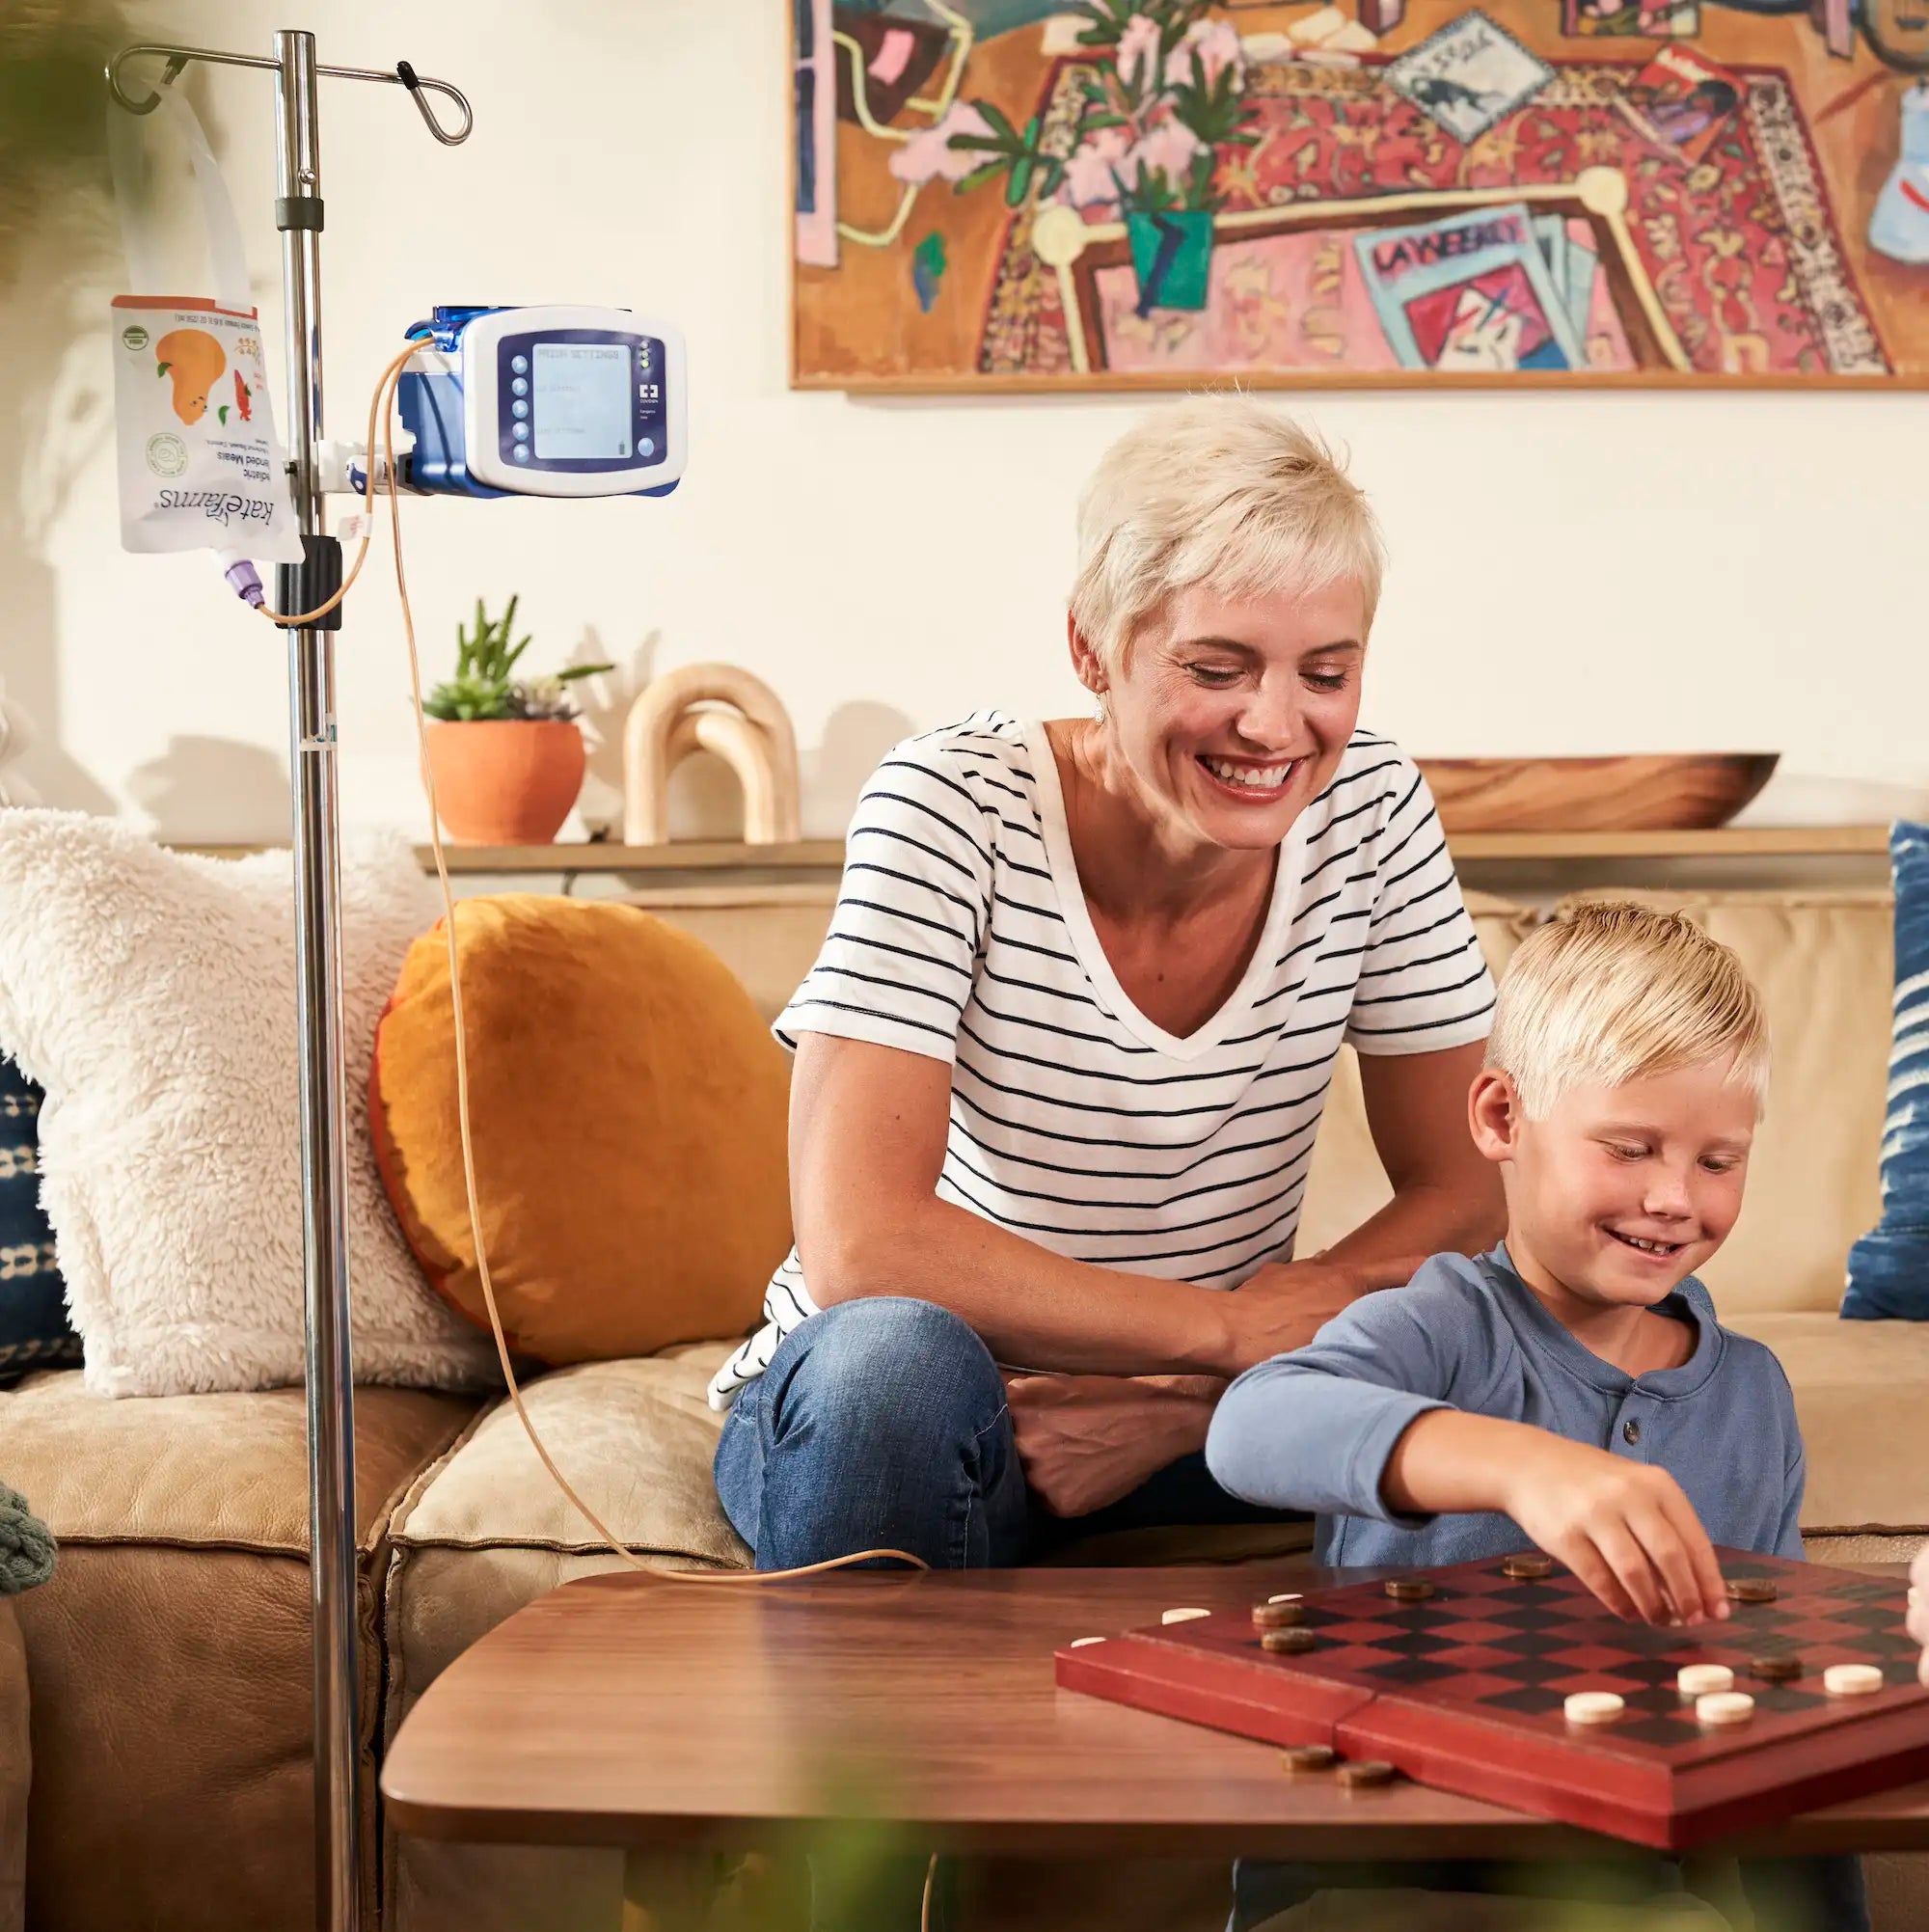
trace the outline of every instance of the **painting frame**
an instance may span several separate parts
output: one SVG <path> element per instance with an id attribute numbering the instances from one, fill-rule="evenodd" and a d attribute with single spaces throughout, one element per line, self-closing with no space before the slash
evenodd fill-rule
<path id="1" fill-rule="evenodd" d="M 1858 39 L 1846 59 L 1826 41 L 1824 15 L 1744 15 L 1701 0 L 1698 15 L 1715 49 L 1698 56 L 1672 7 L 1667 36 L 1562 35 L 1580 0 L 1550 14 L 1532 0 L 1345 0 L 1345 9 L 1162 0 L 1192 14 L 1193 48 L 1220 49 L 1234 25 L 1270 166 L 1286 127 L 1304 150 L 1322 129 L 1329 143 L 1293 182 L 1248 178 L 1252 146 L 1211 145 L 1210 207 L 1141 211 L 1121 188 L 1116 207 L 1074 204 L 1070 164 L 1084 159 L 1095 57 L 1063 12 L 985 33 L 985 15 L 1024 12 L 1028 0 L 795 0 L 847 63 L 845 110 L 829 117 L 819 80 L 819 157 L 834 150 L 830 200 L 814 210 L 820 235 L 834 221 L 835 262 L 791 249 L 791 387 L 863 394 L 997 395 L 1187 390 L 1233 380 L 1252 389 L 1929 390 L 1929 232 L 1919 261 L 1892 260 L 1872 249 L 1869 147 L 1893 181 L 1906 162 L 1902 131 L 1884 128 L 1929 85 Z M 1350 282 L 1329 361 L 1270 340 L 1255 355 L 1200 345 L 1227 297 L 1214 277 L 1230 239 L 1243 243 L 1249 279 L 1291 286 L 1292 243 L 1261 238 L 1318 226 L 1352 235 L 1429 206 L 1439 212 L 1443 251 L 1487 209 L 1565 210 L 1580 260 L 1597 259 L 1605 297 L 1573 290 L 1588 359 L 1516 355 L 1460 316 L 1426 337 L 1433 362 L 1406 367 L 1413 338 L 1382 323 L 1368 354 L 1369 313 Z M 1508 43 L 1552 77 L 1457 149 L 1412 101 L 1390 108 L 1386 70 L 1470 15 L 1497 31 L 1460 38 Z M 1611 109 L 1666 45 L 1738 82 L 1737 102 L 1693 128 L 1713 162 L 1684 162 L 1641 117 Z M 1164 367 L 1129 322 L 1121 353 L 1095 339 L 1127 321 L 1116 299 L 1095 326 L 1091 276 L 1101 265 L 1119 274 L 1134 249 L 1138 287 L 1164 343 L 1196 338 Z M 901 58 L 891 29 L 913 18 L 940 21 L 948 38 L 925 86 L 907 95 L 889 125 L 865 113 Z M 1690 287 L 1658 240 L 1671 212 L 1691 252 L 1703 233 L 1720 234 L 1729 250 L 1705 292 Z M 1342 182 L 1339 165 L 1374 141 L 1416 148 L 1415 178 Z M 1324 47 L 1292 43 L 1286 28 L 1327 14 L 1345 40 Z M 1451 91 L 1471 71 L 1451 47 L 1422 77 Z M 1602 155 L 1560 174 L 1533 173 L 1563 138 L 1572 156 Z M 1162 282 L 1142 231 L 1153 227 L 1171 263 Z M 1184 46 L 1164 42 L 1157 55 L 1182 80 Z M 1019 301 L 1000 306 L 1016 259 L 1026 285 Z M 1085 0 L 1085 12 L 1128 14 L 1127 0 Z M 848 42 L 862 39 L 876 70 L 869 82 Z M 1697 193 L 1725 219 L 1698 227 Z M 1512 155 L 1517 174 L 1494 176 L 1494 159 Z M 1188 252 L 1209 265 L 1186 281 Z M 793 207 L 801 156 L 792 143 Z"/>

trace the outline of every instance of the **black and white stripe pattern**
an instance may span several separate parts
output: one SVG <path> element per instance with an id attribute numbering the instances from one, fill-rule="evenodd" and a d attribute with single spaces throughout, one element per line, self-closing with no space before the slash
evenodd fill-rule
<path id="1" fill-rule="evenodd" d="M 1056 773 L 1043 727 L 984 712 L 897 747 L 876 772 L 851 825 L 840 898 L 820 958 L 774 1029 L 787 1047 L 811 1031 L 901 1048 L 952 1065 L 950 1129 L 937 1195 L 1081 1262 L 1229 1289 L 1264 1262 L 1290 1254 L 1319 1114 L 1343 1041 L 1367 1053 L 1427 1052 L 1485 1038 L 1494 992 L 1424 778 L 1389 741 L 1356 732 L 1330 785 L 1301 814 L 1281 852 L 1272 904 L 1249 970 L 1227 1003 L 1195 1034 L 1177 1040 L 1140 1014 L 1121 990 L 1094 932 L 1075 875 Z M 794 1249 L 770 1284 L 763 1328 L 733 1354 L 711 1386 L 718 1408 L 765 1369 L 781 1338 L 815 1312 Z"/>

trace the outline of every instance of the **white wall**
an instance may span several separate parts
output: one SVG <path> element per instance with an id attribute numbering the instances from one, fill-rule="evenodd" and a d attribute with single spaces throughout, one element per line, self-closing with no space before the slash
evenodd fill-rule
<path id="1" fill-rule="evenodd" d="M 436 301 L 610 301 L 679 316 L 693 347 L 692 473 L 666 503 L 405 504 L 412 591 L 432 677 L 474 596 L 520 591 L 540 665 L 607 654 L 636 677 L 701 658 L 730 659 L 770 679 L 792 711 L 806 759 L 805 831 L 839 831 L 865 770 L 891 738 L 984 703 L 1047 713 L 1077 704 L 1061 639 L 1075 491 L 1100 448 L 1143 406 L 1131 399 L 868 401 L 787 390 L 785 52 L 781 0 L 475 0 L 440 12 L 358 0 L 204 0 L 147 17 L 190 41 L 265 51 L 275 26 L 313 25 L 323 61 L 380 67 L 401 56 L 469 91 L 478 126 L 459 150 L 433 145 L 399 90 L 323 83 L 325 339 L 330 428 L 358 435 L 369 387 L 404 327 Z M 1387 524 L 1396 562 L 1376 634 L 1367 715 L 1423 754 L 1775 748 L 1785 767 L 1752 818 L 1861 818 L 1929 805 L 1929 637 L 1925 637 L 1929 396 L 1623 395 L 1315 396 L 1304 412 L 1347 446 Z M 103 288 L 17 292 L 1 311 L 0 670 L 50 737 L 26 769 L 52 802 L 146 815 L 176 837 L 285 835 L 285 675 L 278 639 L 227 595 L 208 558 L 133 558 L 118 547 Z M 340 710 L 346 816 L 420 822 L 394 585 L 371 559 L 341 639 Z M 224 69 L 196 90 L 244 218 L 271 344 L 280 340 L 269 86 Z M 703 829 L 711 802 L 686 794 L 685 828 Z"/>

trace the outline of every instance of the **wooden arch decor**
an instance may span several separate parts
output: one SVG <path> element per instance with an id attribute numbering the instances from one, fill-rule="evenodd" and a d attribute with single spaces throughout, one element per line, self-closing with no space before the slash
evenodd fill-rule
<path id="1" fill-rule="evenodd" d="M 745 843 L 755 845 L 793 843 L 800 837 L 800 783 L 794 729 L 781 703 L 768 686 L 749 672 L 721 663 L 686 666 L 653 680 L 636 698 L 626 720 L 624 739 L 625 843 L 632 845 L 668 844 L 667 799 L 669 779 L 678 763 L 700 749 L 720 757 L 738 778 L 745 802 Z"/>
<path id="2" fill-rule="evenodd" d="M 4 681 L 0 681 L 0 806 L 26 806 L 40 803 L 39 796 L 26 780 L 9 769 L 17 763 L 34 739 L 31 723 L 23 708 L 6 697 Z"/>

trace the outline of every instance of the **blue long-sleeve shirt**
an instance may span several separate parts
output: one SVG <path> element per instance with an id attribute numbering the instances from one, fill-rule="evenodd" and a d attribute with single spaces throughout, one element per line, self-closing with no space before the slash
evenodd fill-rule
<path id="1" fill-rule="evenodd" d="M 1514 1272 L 1502 1246 L 1476 1261 L 1452 1253 L 1428 1259 L 1407 1287 L 1367 1294 L 1323 1326 L 1308 1346 L 1248 1370 L 1229 1387 L 1212 1419 L 1205 1453 L 1211 1474 L 1227 1491 L 1260 1505 L 1317 1511 L 1316 1553 L 1324 1564 L 1430 1566 L 1480 1560 L 1524 1547 L 1527 1539 L 1508 1517 L 1490 1513 L 1414 1517 L 1391 1511 L 1380 1491 L 1386 1464 L 1401 1433 L 1421 1414 L 1443 1407 L 1527 1424 L 1669 1471 L 1685 1492 L 1714 1543 L 1800 1559 L 1805 1456 L 1787 1378 L 1764 1346 L 1721 1328 L 1705 1287 L 1689 1276 L 1657 1308 L 1695 1328 L 1695 1350 L 1682 1366 L 1633 1377 L 1595 1355 L 1556 1320 Z"/>

